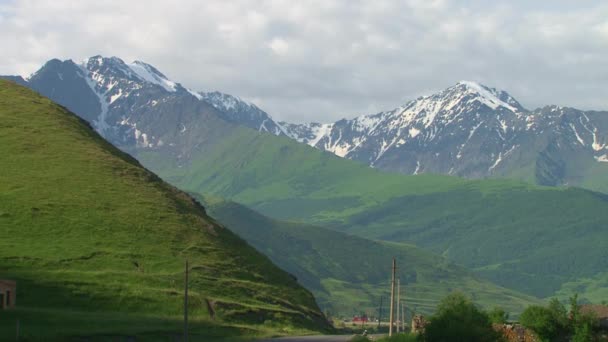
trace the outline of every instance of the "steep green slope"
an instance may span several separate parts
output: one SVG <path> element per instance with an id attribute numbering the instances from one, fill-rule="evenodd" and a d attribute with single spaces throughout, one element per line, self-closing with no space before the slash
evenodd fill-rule
<path id="1" fill-rule="evenodd" d="M 22 333 L 26 337 L 49 339 L 48 335 L 143 334 L 149 337 L 180 333 L 180 316 L 183 311 L 183 273 L 185 260 L 190 261 L 190 312 L 194 333 L 204 335 L 249 334 L 270 331 L 318 330 L 326 328 L 324 320 L 310 292 L 231 232 L 207 216 L 203 208 L 187 195 L 168 185 L 97 135 L 84 122 L 61 107 L 25 88 L 0 79 L 0 279 L 15 279 L 18 283 L 17 310 L 0 312 L 0 340 L 14 336 L 15 319 L 21 319 Z M 265 321 L 271 324 L 258 328 Z"/>
<path id="2" fill-rule="evenodd" d="M 421 250 L 412 245 L 372 241 L 323 228 L 302 224 L 285 222 L 271 219 L 241 205 L 216 199 L 204 198 L 203 202 L 211 215 L 226 224 L 260 251 L 269 256 L 275 263 L 296 276 L 301 283 L 313 292 L 321 308 L 340 318 L 362 313 L 376 316 L 380 297 L 389 295 L 390 270 L 392 257 L 396 257 L 407 307 L 418 312 L 431 313 L 438 301 L 452 291 L 459 290 L 474 298 L 476 302 L 487 307 L 498 305 L 516 314 L 522 311 L 527 304 L 538 303 L 537 299 L 514 292 L 479 279 L 466 270 L 450 263 L 446 259 Z"/>
<path id="3" fill-rule="evenodd" d="M 540 187 L 509 180 L 492 180 L 474 181 L 434 175 L 408 176 L 386 173 L 310 148 L 286 139 L 258 133 L 244 128 L 223 129 L 222 139 L 203 142 L 200 152 L 194 151 L 188 164 L 173 162 L 159 151 L 145 151 L 137 154 L 138 159 L 175 185 L 192 192 L 214 194 L 249 206 L 273 218 L 311 223 L 371 238 L 400 242 L 411 242 L 447 257 L 451 260 L 472 268 L 498 284 L 541 297 L 550 296 L 565 282 L 593 275 L 608 268 L 608 230 L 608 198 L 604 195 L 573 188 Z"/>

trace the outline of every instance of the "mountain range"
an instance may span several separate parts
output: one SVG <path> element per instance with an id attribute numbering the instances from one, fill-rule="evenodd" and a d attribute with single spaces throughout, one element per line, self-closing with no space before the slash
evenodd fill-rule
<path id="1" fill-rule="evenodd" d="M 226 121 L 276 135 L 285 136 L 344 158 L 355 160 L 379 169 L 409 174 L 431 173 L 473 178 L 501 177 L 518 179 L 537 184 L 554 186 L 563 185 L 578 186 L 600 191 L 608 191 L 608 112 L 580 110 L 552 105 L 529 111 L 507 92 L 468 81 L 462 81 L 442 91 L 407 102 L 395 109 L 331 123 L 297 124 L 277 121 L 257 106 L 232 95 L 216 92 L 194 92 L 169 79 L 153 66 L 139 61 L 127 63 L 116 57 L 106 58 L 97 55 L 78 64 L 71 61 L 51 60 L 26 80 L 15 75 L 11 78 L 53 98 L 78 113 L 93 124 L 97 131 L 114 143 L 122 146 L 154 149 L 164 146 L 184 146 L 180 137 L 198 120 L 188 117 L 176 116 L 175 112 L 188 113 L 195 111 L 211 112 Z M 173 154 L 187 162 L 188 153 L 177 148 Z M 173 114 L 167 123 L 160 112 Z"/>
<path id="2" fill-rule="evenodd" d="M 468 81 L 461 81 L 455 85 L 437 93 L 410 101 L 395 109 L 375 114 L 359 116 L 353 119 L 344 119 L 331 123 L 293 124 L 279 121 L 283 129 L 275 132 L 280 135 L 284 134 L 298 141 L 345 158 L 356 160 L 376 168 L 408 174 L 426 173 L 452 175 L 469 178 L 503 177 L 518 179 L 542 185 L 558 186 L 563 185 L 579 186 L 604 192 L 608 191 L 608 111 L 585 111 L 561 106 L 547 106 L 533 110 L 526 109 L 507 92 Z M 249 127 L 259 127 L 258 123 Z"/>
<path id="3" fill-rule="evenodd" d="M 575 281 L 596 276 L 606 268 L 605 249 L 608 199 L 603 194 L 572 188 L 560 188 L 532 185 L 576 185 L 603 191 L 605 187 L 606 113 L 554 107 L 528 111 L 508 94 L 473 82 L 461 82 L 439 93 L 412 101 L 396 110 L 325 124 L 292 124 L 276 121 L 258 107 L 229 94 L 195 92 L 172 81 L 151 65 L 141 62 L 126 63 L 119 58 L 95 56 L 80 62 L 52 60 L 27 79 L 11 77 L 63 105 L 89 122 L 100 134 L 167 181 L 190 193 L 216 196 L 245 205 L 273 219 L 296 221 L 341 231 L 369 239 L 412 243 L 473 270 L 477 275 L 511 289 L 539 297 L 568 292 Z M 453 175 L 469 178 L 508 177 L 518 180 L 467 180 Z M 451 177 L 431 174 L 446 173 Z"/>

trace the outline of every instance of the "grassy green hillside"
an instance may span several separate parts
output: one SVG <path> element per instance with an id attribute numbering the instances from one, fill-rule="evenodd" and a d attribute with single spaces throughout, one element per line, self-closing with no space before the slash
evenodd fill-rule
<path id="1" fill-rule="evenodd" d="M 608 268 L 608 197 L 604 195 L 574 188 L 541 187 L 510 180 L 467 180 L 435 175 L 408 176 L 381 172 L 319 151 L 287 139 L 238 128 L 223 129 L 222 139 L 204 141 L 198 150 L 194 150 L 188 163 L 174 162 L 159 151 L 145 151 L 137 154 L 138 159 L 177 186 L 188 191 L 215 195 L 244 204 L 273 218 L 316 224 L 370 238 L 398 242 L 411 242 L 470 268 L 498 284 L 541 297 L 550 296 L 566 282 L 593 275 Z"/>
<path id="2" fill-rule="evenodd" d="M 25 88 L 0 79 L 0 279 L 15 279 L 18 283 L 17 310 L 0 311 L 0 339 L 13 338 L 16 319 L 20 320 L 22 337 L 47 340 L 76 335 L 137 335 L 165 340 L 181 331 L 180 315 L 183 311 L 183 273 L 185 260 L 190 260 L 191 272 L 189 306 L 194 334 L 200 337 L 300 332 L 327 328 L 323 318 L 310 292 L 231 232 L 207 216 L 203 208 L 187 195 L 168 185 L 97 135 L 84 122 L 61 107 Z"/>
<path id="3" fill-rule="evenodd" d="M 477 278 L 468 271 L 449 262 L 444 258 L 428 253 L 408 244 L 377 242 L 310 225 L 273 220 L 234 202 L 205 198 L 204 202 L 211 215 L 227 225 L 282 268 L 297 276 L 299 281 L 314 293 L 321 308 L 339 317 L 347 317 L 364 312 L 376 316 L 381 295 L 386 297 L 391 293 L 389 288 L 391 261 L 393 255 L 397 260 L 407 307 L 418 312 L 431 313 L 438 301 L 452 291 L 458 290 L 474 298 L 476 302 L 487 307 L 498 305 L 516 314 L 522 311 L 527 304 L 538 303 L 537 299 L 508 290 Z"/>

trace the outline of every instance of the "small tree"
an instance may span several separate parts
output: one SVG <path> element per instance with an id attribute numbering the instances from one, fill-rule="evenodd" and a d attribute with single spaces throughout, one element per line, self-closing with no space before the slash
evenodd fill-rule
<path id="1" fill-rule="evenodd" d="M 501 340 L 501 335 L 493 329 L 490 319 L 486 313 L 480 310 L 466 297 L 463 294 L 455 293 L 448 296 L 442 300 L 438 307 L 435 315 L 431 317 L 430 322 L 425 328 L 423 336 L 423 340 L 429 342 L 493 342 Z"/>
<path id="2" fill-rule="evenodd" d="M 593 341 L 593 334 L 591 325 L 587 323 L 579 325 L 576 325 L 574 329 L 574 334 L 572 337 L 571 341 L 574 342 L 589 342 Z"/>
<path id="3" fill-rule="evenodd" d="M 564 332 L 568 330 L 569 320 L 567 311 L 565 307 L 557 298 L 553 298 L 549 303 L 548 308 L 551 312 L 554 320 L 556 322 L 559 332 Z"/>
<path id="4" fill-rule="evenodd" d="M 570 298 L 570 326 L 573 333 L 572 338 L 572 342 L 586 342 L 593 341 L 593 331 L 599 324 L 598 318 L 592 313 L 582 313 L 580 305 L 578 303 L 578 295 L 576 294 Z"/>
<path id="5" fill-rule="evenodd" d="M 521 324 L 535 332 L 538 337 L 543 341 L 547 341 L 548 342 L 554 340 L 560 333 L 561 328 L 559 323 L 555 318 L 554 313 L 548 308 L 533 305 L 535 306 L 530 306 L 521 314 L 520 319 Z"/>
<path id="6" fill-rule="evenodd" d="M 497 324 L 503 324 L 507 322 L 509 317 L 509 314 L 499 307 L 494 307 L 491 311 L 487 312 L 491 322 Z"/>
<path id="7" fill-rule="evenodd" d="M 574 326 L 575 324 L 576 326 L 576 322 L 578 322 L 580 318 L 580 306 L 578 303 L 578 294 L 574 294 L 569 300 L 570 304 L 570 313 L 569 311 L 570 320 Z"/>

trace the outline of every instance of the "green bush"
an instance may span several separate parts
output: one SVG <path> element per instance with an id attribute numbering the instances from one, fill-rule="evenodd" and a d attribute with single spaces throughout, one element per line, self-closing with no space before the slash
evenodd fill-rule
<path id="1" fill-rule="evenodd" d="M 570 298 L 570 328 L 573 334 L 571 340 L 574 342 L 589 342 L 594 340 L 594 331 L 599 325 L 599 320 L 593 313 L 581 314 L 581 308 L 578 302 L 578 295 L 576 294 Z"/>
<path id="2" fill-rule="evenodd" d="M 562 331 L 562 327 L 554 312 L 548 308 L 540 306 L 530 306 L 521 314 L 520 319 L 521 324 L 535 332 L 536 335 L 543 341 L 553 341 Z"/>
<path id="3" fill-rule="evenodd" d="M 496 307 L 487 313 L 492 323 L 501 324 L 502 324 L 506 323 L 509 317 L 509 314 L 499 307 Z"/>
<path id="4" fill-rule="evenodd" d="M 493 342 L 501 340 L 500 334 L 493 329 L 492 324 L 488 315 L 477 307 L 466 297 L 458 292 L 450 295 L 442 300 L 438 307 L 437 313 L 431 317 L 430 322 L 425 328 L 425 332 L 422 337 L 424 341 L 431 342 Z"/>

